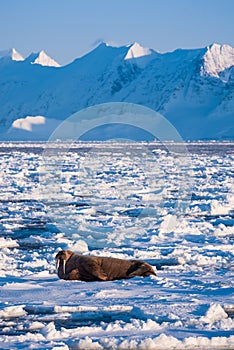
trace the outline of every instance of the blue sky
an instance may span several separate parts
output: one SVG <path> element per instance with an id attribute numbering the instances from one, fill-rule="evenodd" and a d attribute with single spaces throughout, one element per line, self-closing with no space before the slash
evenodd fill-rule
<path id="1" fill-rule="evenodd" d="M 0 50 L 14 47 L 25 56 L 43 49 L 61 64 L 67 63 L 91 50 L 99 41 L 105 41 L 119 45 L 123 45 L 137 41 L 144 46 L 149 47 L 161 52 L 170 51 L 176 48 L 188 48 L 203 47 L 214 42 L 225 43 L 234 46 L 234 30 L 233 22 L 234 0 L 38 0 L 0 0 Z"/>

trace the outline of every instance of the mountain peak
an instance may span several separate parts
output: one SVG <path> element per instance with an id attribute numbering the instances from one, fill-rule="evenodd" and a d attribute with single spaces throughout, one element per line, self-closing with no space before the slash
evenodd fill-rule
<path id="1" fill-rule="evenodd" d="M 218 43 L 213 43 L 209 45 L 208 44 L 207 49 L 212 50 L 219 50 L 220 49 L 222 45 Z"/>
<path id="2" fill-rule="evenodd" d="M 146 48 L 142 47 L 139 43 L 135 42 L 129 46 L 129 49 L 126 56 L 125 57 L 126 61 L 128 59 L 132 59 L 141 57 L 151 55 L 154 51 L 148 48 Z"/>
<path id="3" fill-rule="evenodd" d="M 8 50 L 0 51 L 0 58 L 7 57 L 14 61 L 23 61 L 24 59 L 22 55 L 14 48 L 12 48 Z"/>
<path id="4" fill-rule="evenodd" d="M 28 62 L 29 60 L 31 64 L 38 64 L 43 66 L 47 66 L 60 67 L 60 65 L 53 59 L 45 53 L 45 51 L 41 50 L 43 51 L 41 51 L 37 53 L 32 53 L 27 59 Z"/>
<path id="5" fill-rule="evenodd" d="M 157 52 L 153 50 L 148 48 L 143 47 L 138 43 L 136 42 L 128 46 L 130 48 L 129 49 L 124 59 L 127 60 L 133 60 L 139 67 L 143 68 L 153 59 L 157 56 Z"/>
<path id="6" fill-rule="evenodd" d="M 206 51 L 203 57 L 203 60 L 202 75 L 211 75 L 217 77 L 219 77 L 219 73 L 229 68 L 234 65 L 234 48 L 228 45 L 222 45 L 215 43 L 212 44 L 206 47 Z"/>

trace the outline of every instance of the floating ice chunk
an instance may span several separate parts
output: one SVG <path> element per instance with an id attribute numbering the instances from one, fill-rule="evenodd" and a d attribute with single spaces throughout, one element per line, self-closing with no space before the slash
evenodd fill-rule
<path id="1" fill-rule="evenodd" d="M 24 316 L 27 314 L 23 307 L 26 305 L 21 305 L 17 306 L 11 306 L 7 307 L 0 311 L 0 318 L 6 319 L 10 318 L 14 318 Z"/>
<path id="2" fill-rule="evenodd" d="M 9 238 L 0 237 L 0 248 L 10 248 L 17 247 L 19 246 L 17 242 L 16 241 Z"/>
<path id="3" fill-rule="evenodd" d="M 128 339 L 125 340 L 121 343 L 118 345 L 118 348 L 123 350 L 128 349 L 133 349 L 131 350 L 137 349 L 137 341 L 135 340 L 126 340 Z M 108 345 L 108 342 L 107 343 Z"/>
<path id="4" fill-rule="evenodd" d="M 218 200 L 213 200 L 211 203 L 211 215 L 222 215 L 229 214 L 233 207 L 230 203 L 219 202 Z"/>
<path id="5" fill-rule="evenodd" d="M 218 304 L 214 303 L 216 304 L 211 304 L 211 305 L 206 313 L 206 315 L 201 317 L 200 320 L 201 322 L 209 324 L 212 324 L 218 321 L 228 318 L 228 315 L 224 310 L 220 304 Z"/>
<path id="6" fill-rule="evenodd" d="M 142 330 L 146 331 L 161 329 L 163 324 L 162 325 L 150 319 L 146 319 L 148 320 L 146 322 L 140 321 L 142 324 L 141 326 Z"/>
<path id="7" fill-rule="evenodd" d="M 104 307 L 90 306 L 84 306 L 80 305 L 74 306 L 60 306 L 58 305 L 54 307 L 54 311 L 58 313 L 63 312 L 82 312 L 87 311 L 85 312 L 92 311 L 96 311 L 100 313 L 100 312 L 104 311 L 115 312 L 113 311 L 124 312 L 128 312 L 132 311 L 133 307 L 132 306 L 118 305 L 112 305 Z"/>
<path id="8" fill-rule="evenodd" d="M 220 328 L 225 330 L 229 330 L 234 329 L 234 321 L 233 319 L 229 317 L 229 318 L 222 319 L 220 322 Z"/>
<path id="9" fill-rule="evenodd" d="M 233 349 L 234 340 L 234 336 L 230 336 L 229 338 L 223 337 L 215 337 L 211 338 L 210 343 L 210 348 L 222 348 L 227 347 L 225 348 Z"/>
<path id="10" fill-rule="evenodd" d="M 201 254 L 195 254 L 197 255 L 193 256 L 190 262 L 196 264 L 198 266 L 206 266 L 211 265 L 213 266 L 219 263 L 226 262 L 224 261 L 226 260 L 219 256 L 205 256 Z"/>
<path id="11" fill-rule="evenodd" d="M 1 289 L 10 290 L 31 290 L 43 288 L 38 284 L 36 283 L 24 282 L 16 283 L 18 282 L 13 282 L 11 283 L 7 283 L 1 287 L 3 288 Z"/>
<path id="12" fill-rule="evenodd" d="M 53 347 L 52 350 L 69 350 L 69 347 L 65 344 L 61 344 L 61 347 L 60 345 L 56 346 Z"/>
<path id="13" fill-rule="evenodd" d="M 73 234 L 72 237 L 73 239 L 74 237 L 75 241 L 64 237 L 58 238 L 57 241 L 62 247 L 64 249 L 68 249 L 74 251 L 81 252 L 79 253 L 84 253 L 89 251 L 87 243 L 84 240 L 78 239 L 75 237 L 79 235 Z"/>
<path id="14" fill-rule="evenodd" d="M 103 349 L 103 348 L 99 343 L 95 341 L 93 342 L 91 338 L 87 336 L 85 338 L 80 340 L 78 344 L 78 349 Z"/>
<path id="15" fill-rule="evenodd" d="M 214 337 L 210 339 L 203 337 L 188 337 L 181 341 L 176 338 L 172 336 L 168 336 L 163 333 L 155 338 L 146 338 L 142 340 L 134 340 L 136 341 L 129 340 L 125 340 L 117 346 L 120 349 L 150 349 L 154 350 L 159 349 L 196 349 L 205 349 L 207 348 L 212 349 L 220 347 L 227 349 L 232 349 L 233 342 L 234 336 L 230 336 L 229 338 L 223 337 Z"/>
<path id="16" fill-rule="evenodd" d="M 209 348 L 210 344 L 210 340 L 208 338 L 202 337 L 187 337 L 189 338 L 185 338 L 184 342 L 186 350 L 188 347 L 189 349 L 198 348 L 204 349 Z"/>
<path id="17" fill-rule="evenodd" d="M 31 330 L 38 330 L 46 326 L 41 322 L 35 321 L 36 322 L 32 322 L 32 325 L 31 323 L 28 329 Z"/>
<path id="18" fill-rule="evenodd" d="M 182 348 L 182 344 L 179 340 L 172 336 L 168 336 L 164 334 L 161 334 L 161 335 L 153 339 L 147 338 L 141 341 L 140 344 L 139 348 L 142 349 L 165 349 L 165 345 L 167 349 L 169 349 Z"/>
<path id="19" fill-rule="evenodd" d="M 57 305 L 54 307 L 54 311 L 57 313 L 72 312 L 76 312 L 93 311 L 98 311 L 98 307 L 93 306 L 87 307 L 89 306 L 61 306 Z"/>
<path id="20" fill-rule="evenodd" d="M 54 339 L 59 339 L 61 336 L 60 332 L 56 330 L 54 322 L 51 322 L 43 328 L 41 330 L 42 335 L 47 339 L 49 340 Z"/>
<path id="21" fill-rule="evenodd" d="M 74 243 L 68 243 L 68 249 L 84 253 L 84 252 L 88 252 L 89 251 L 87 243 L 83 240 L 78 240 Z"/>
<path id="22" fill-rule="evenodd" d="M 234 235 L 234 226 L 225 226 L 224 224 L 220 224 L 216 230 L 215 228 L 214 235 L 217 236 L 222 237 L 222 236 L 226 237 L 224 236 Z"/>
<path id="23" fill-rule="evenodd" d="M 175 215 L 174 215 L 169 214 L 165 216 L 160 226 L 159 231 L 160 229 L 160 234 L 166 233 L 170 233 L 174 231 L 175 228 L 178 224 L 177 219 Z"/>

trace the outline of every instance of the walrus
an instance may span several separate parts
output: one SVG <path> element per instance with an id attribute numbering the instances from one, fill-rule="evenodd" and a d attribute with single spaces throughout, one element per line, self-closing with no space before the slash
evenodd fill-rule
<path id="1" fill-rule="evenodd" d="M 145 277 L 151 275 L 156 275 L 151 265 L 143 261 L 139 260 L 126 260 L 117 258 L 97 256 L 87 256 L 78 254 L 69 250 L 62 250 L 57 253 L 55 258 L 57 263 L 57 274 L 60 279 L 69 280 L 77 280 L 89 282 L 96 281 L 108 281 L 124 279 L 128 279 L 136 276 L 140 276 Z"/>

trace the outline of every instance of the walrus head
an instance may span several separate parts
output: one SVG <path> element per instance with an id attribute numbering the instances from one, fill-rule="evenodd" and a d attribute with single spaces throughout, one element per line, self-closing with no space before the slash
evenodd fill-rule
<path id="1" fill-rule="evenodd" d="M 58 270 L 60 266 L 61 263 L 63 267 L 63 271 L 65 275 L 66 263 L 69 259 L 73 253 L 71 252 L 73 251 L 67 250 L 62 250 L 58 252 L 55 258 L 56 260 L 56 269 Z"/>

